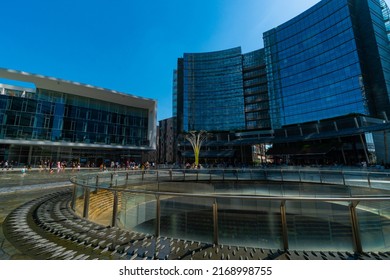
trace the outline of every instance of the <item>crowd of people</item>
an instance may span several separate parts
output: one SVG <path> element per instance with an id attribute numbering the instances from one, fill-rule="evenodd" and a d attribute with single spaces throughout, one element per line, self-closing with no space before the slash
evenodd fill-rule
<path id="1" fill-rule="evenodd" d="M 108 164 L 101 163 L 100 167 L 100 171 L 104 171 L 109 169 L 112 170 L 122 170 L 120 169 L 127 170 L 143 170 L 148 169 L 156 167 L 155 166 L 154 162 L 150 163 L 151 162 L 147 161 L 143 163 L 138 163 L 134 161 L 118 162 L 120 161 L 112 161 Z"/>
<path id="2" fill-rule="evenodd" d="M 18 164 L 13 161 L 9 162 L 7 161 L 9 160 L 4 160 L 6 161 L 0 161 L 0 166 L 2 169 L 2 170 L 6 169 L 7 170 L 11 169 L 12 170 L 15 164 Z"/>
<path id="3" fill-rule="evenodd" d="M 67 170 L 76 171 L 80 171 L 82 164 L 78 161 L 56 161 L 48 159 L 49 160 L 42 160 L 38 162 L 33 167 L 41 172 L 45 172 L 56 173 L 63 172 Z M 133 161 L 129 161 L 123 162 L 111 160 L 102 163 L 98 166 L 100 171 L 121 170 L 144 170 L 156 167 L 155 166 L 154 162 L 151 163 L 148 161 L 140 163 Z M 0 162 L 0 168 L 3 170 L 12 170 L 17 167 L 20 169 L 23 174 L 31 170 L 31 164 L 25 165 L 21 164 L 21 165 L 13 161 L 4 160 Z M 87 162 L 89 163 L 84 164 L 82 168 L 94 168 L 97 166 L 93 163 Z"/>

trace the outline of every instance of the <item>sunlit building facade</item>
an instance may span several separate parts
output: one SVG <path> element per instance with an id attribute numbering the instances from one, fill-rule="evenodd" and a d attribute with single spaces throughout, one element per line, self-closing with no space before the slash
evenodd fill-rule
<path id="1" fill-rule="evenodd" d="M 0 69 L 0 78 L 7 81 L 0 84 L 0 161 L 12 162 L 18 165 L 30 165 L 34 166 L 44 161 L 79 162 L 83 165 L 93 166 L 110 163 L 111 161 L 118 162 L 134 161 L 141 162 L 143 153 L 156 149 L 156 101 L 114 91 L 43 76 L 5 69 Z M 28 84 L 20 87 L 20 82 Z"/>
<path id="2" fill-rule="evenodd" d="M 341 116 L 352 113 L 381 117 L 385 114 L 389 115 L 390 111 L 389 95 L 390 91 L 390 49 L 380 1 L 376 0 L 355 1 L 351 0 L 326 0 L 320 2 L 297 17 L 263 34 L 264 35 L 272 127 L 279 128 L 283 126 Z"/>
<path id="3" fill-rule="evenodd" d="M 245 101 L 245 116 L 246 130 L 269 130 L 271 126 L 269 111 L 268 84 L 265 60 L 265 53 L 264 49 L 257 50 L 242 55 L 243 73 L 244 99 Z"/>
<path id="4" fill-rule="evenodd" d="M 242 73 L 242 65 L 241 48 L 235 48 L 222 51 L 207 53 L 186 53 L 181 60 L 182 69 L 178 69 L 183 74 L 181 93 L 180 97 L 182 101 L 182 110 L 176 110 L 182 113 L 182 130 L 186 131 L 197 130 L 206 130 L 210 131 L 221 130 L 225 131 L 241 129 L 245 129 L 245 124 Z"/>
<path id="5" fill-rule="evenodd" d="M 389 9 L 384 0 L 322 0 L 298 16 L 263 34 L 264 48 L 243 54 L 239 48 L 204 54 L 186 54 L 178 60 L 178 67 L 175 73 L 174 103 L 179 133 L 191 130 L 208 130 L 225 136 L 210 140 L 207 149 L 212 149 L 212 142 L 217 141 L 219 145 L 234 150 L 231 157 L 244 159 L 241 150 L 248 145 L 265 145 L 274 147 L 268 151 L 271 157 L 280 157 L 282 162 L 307 163 L 311 162 L 353 164 L 363 161 L 373 163 L 390 163 L 390 138 L 386 133 L 390 111 L 390 80 Z M 233 100 L 235 101 L 234 112 L 225 110 Z"/>

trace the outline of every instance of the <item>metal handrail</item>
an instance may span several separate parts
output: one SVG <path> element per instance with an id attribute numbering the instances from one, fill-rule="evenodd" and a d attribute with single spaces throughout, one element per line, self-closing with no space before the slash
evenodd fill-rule
<path id="1" fill-rule="evenodd" d="M 160 191 L 159 184 L 169 181 L 176 182 L 173 173 L 180 173 L 183 177 L 182 181 L 206 181 L 210 182 L 217 181 L 232 181 L 226 178 L 225 173 L 249 173 L 252 181 L 252 172 L 264 172 L 264 176 L 265 180 L 269 179 L 267 173 L 272 172 L 280 172 L 280 179 L 284 182 L 288 181 L 282 173 L 293 172 L 298 172 L 299 181 L 291 180 L 294 182 L 307 182 L 314 183 L 311 181 L 304 181 L 301 176 L 307 173 L 317 173 L 321 177 L 319 181 L 323 184 L 323 173 L 330 173 L 342 176 L 342 180 L 343 184 L 334 184 L 346 186 L 345 173 L 352 173 L 361 176 L 362 174 L 357 171 L 349 170 L 342 170 L 338 172 L 335 170 L 313 170 L 271 169 L 256 169 L 252 170 L 244 169 L 235 170 L 231 169 L 226 170 L 213 169 L 209 170 L 174 170 L 130 171 L 110 173 L 101 173 L 87 174 L 83 176 L 75 176 L 70 179 L 73 184 L 84 188 L 84 208 L 83 216 L 88 219 L 89 193 L 90 188 L 96 189 L 100 188 L 112 191 L 114 195 L 114 200 L 112 226 L 116 225 L 118 202 L 117 194 L 121 192 L 125 192 L 149 195 L 155 195 L 157 204 L 156 221 L 156 235 L 160 234 L 160 196 L 179 197 L 189 197 L 213 199 L 213 221 L 214 225 L 213 240 L 215 244 L 218 244 L 218 199 L 234 199 L 272 201 L 280 201 L 281 216 L 283 233 L 282 232 L 284 250 L 288 250 L 288 242 L 286 218 L 286 201 L 311 201 L 334 202 L 347 202 L 349 207 L 355 252 L 363 252 L 361 241 L 356 210 L 357 205 L 362 202 L 385 201 L 390 201 L 390 195 L 382 195 L 370 196 L 366 195 L 352 196 L 329 196 L 307 195 L 303 196 L 289 195 L 275 196 L 209 193 L 191 193 L 167 191 Z M 379 174 L 383 176 L 390 176 L 390 174 L 381 172 L 367 172 L 362 176 L 367 176 L 368 187 L 371 188 L 370 177 L 375 174 Z M 155 190 L 137 189 L 129 189 L 128 187 L 151 185 L 156 186 Z M 114 184 L 114 176 L 124 174 L 126 179 Z M 129 180 L 129 174 L 141 175 L 141 178 Z M 211 174 L 219 174 L 222 172 L 222 178 L 213 178 Z M 210 174 L 206 179 L 201 179 L 199 174 Z M 195 178 L 189 179 L 186 173 L 190 173 L 197 176 Z M 98 185 L 103 182 L 103 177 L 109 183 L 105 186 Z M 238 174 L 235 180 L 239 180 Z M 87 178 L 80 182 L 81 178 Z M 146 175 L 157 175 L 151 177 Z"/>

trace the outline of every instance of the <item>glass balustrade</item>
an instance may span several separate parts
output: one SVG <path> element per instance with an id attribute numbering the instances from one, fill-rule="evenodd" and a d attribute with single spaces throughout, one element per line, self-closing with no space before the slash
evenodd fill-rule
<path id="1" fill-rule="evenodd" d="M 119 172 L 106 172 L 76 176 L 71 179 L 75 186 L 74 191 L 73 208 L 78 215 L 107 226 L 116 226 L 138 232 L 161 236 L 212 243 L 275 249 L 345 251 L 388 251 L 390 247 L 390 191 L 388 187 L 390 177 L 388 173 L 380 172 L 311 169 L 311 170 L 287 168 L 283 169 L 232 169 L 146 170 Z"/>

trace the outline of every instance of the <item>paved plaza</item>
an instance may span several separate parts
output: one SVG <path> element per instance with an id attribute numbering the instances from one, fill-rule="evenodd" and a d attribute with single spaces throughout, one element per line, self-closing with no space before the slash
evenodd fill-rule
<path id="1" fill-rule="evenodd" d="M 5 239 L 2 226 L 5 219 L 11 211 L 29 201 L 42 196 L 55 190 L 58 190 L 66 188 L 70 186 L 69 177 L 73 174 L 71 170 L 63 172 L 56 172 L 52 173 L 45 171 L 34 170 L 23 173 L 21 169 L 15 169 L 11 170 L 0 170 L 0 260 L 19 259 L 31 259 L 30 257 L 16 249 L 12 244 Z"/>

